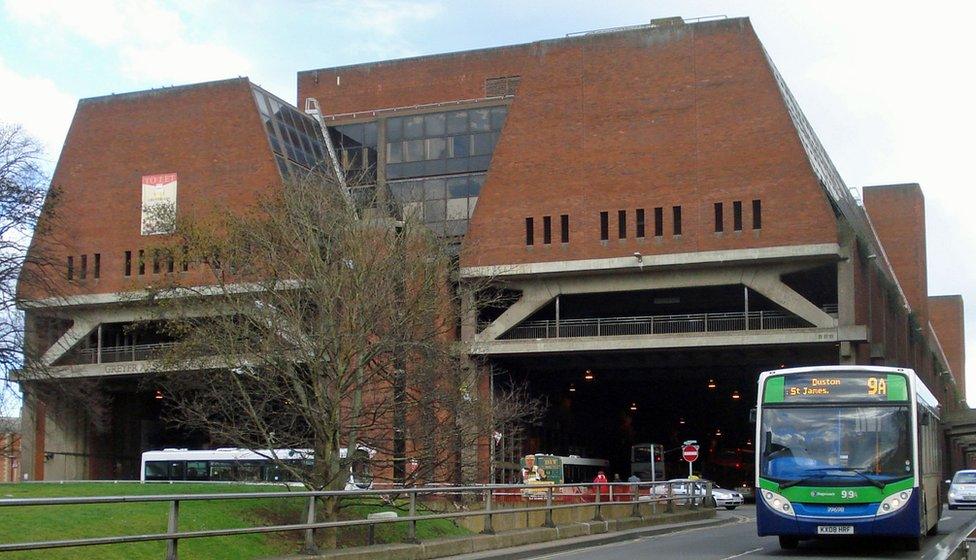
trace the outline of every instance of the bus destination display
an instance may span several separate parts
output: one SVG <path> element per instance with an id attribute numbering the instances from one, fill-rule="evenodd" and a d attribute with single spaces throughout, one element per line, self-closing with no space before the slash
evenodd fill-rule
<path id="1" fill-rule="evenodd" d="M 810 374 L 787 376 L 783 381 L 783 402 L 852 401 L 874 401 L 905 400 L 907 396 L 904 377 L 895 375 L 843 374 Z"/>

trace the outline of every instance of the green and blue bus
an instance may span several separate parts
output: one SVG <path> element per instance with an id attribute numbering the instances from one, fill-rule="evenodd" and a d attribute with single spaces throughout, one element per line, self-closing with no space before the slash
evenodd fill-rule
<path id="1" fill-rule="evenodd" d="M 877 536 L 903 539 L 908 549 L 919 550 L 923 536 L 936 533 L 941 510 L 939 487 L 942 472 L 938 401 L 911 369 L 867 366 L 829 366 L 775 370 L 762 373 L 759 380 L 756 445 L 757 527 L 759 536 L 778 535 L 781 548 L 795 548 L 802 539 L 843 536 Z"/>

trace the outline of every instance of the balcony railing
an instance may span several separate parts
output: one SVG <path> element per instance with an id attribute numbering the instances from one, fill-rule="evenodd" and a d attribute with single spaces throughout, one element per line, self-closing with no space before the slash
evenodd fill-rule
<path id="1" fill-rule="evenodd" d="M 532 339 L 673 334 L 788 329 L 810 327 L 809 323 L 803 319 L 784 311 L 761 311 L 752 311 L 640 316 L 529 321 L 514 328 L 500 338 L 505 339 Z M 827 305 L 822 309 L 830 315 L 836 314 L 837 305 Z"/>
<path id="2" fill-rule="evenodd" d="M 166 350 L 176 344 L 171 342 L 161 343 L 143 344 L 108 347 L 102 347 L 100 353 L 97 348 L 87 348 L 75 350 L 66 359 L 67 364 L 74 365 L 108 363 L 149 360 L 157 358 Z"/>

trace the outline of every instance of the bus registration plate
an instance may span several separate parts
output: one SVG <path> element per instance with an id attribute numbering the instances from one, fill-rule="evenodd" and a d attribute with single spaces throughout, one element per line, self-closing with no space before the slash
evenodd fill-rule
<path id="1" fill-rule="evenodd" d="M 854 526 L 835 526 L 817 526 L 817 535 L 850 535 L 854 534 Z"/>

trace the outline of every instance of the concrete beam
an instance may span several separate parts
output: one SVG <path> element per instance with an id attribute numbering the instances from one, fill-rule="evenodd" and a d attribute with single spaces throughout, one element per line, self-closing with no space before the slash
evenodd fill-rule
<path id="1" fill-rule="evenodd" d="M 819 308 L 780 280 L 778 273 L 763 272 L 750 277 L 744 278 L 743 283 L 789 311 L 806 320 L 815 326 L 821 328 L 832 328 L 837 327 L 837 320 Z"/>
<path id="2" fill-rule="evenodd" d="M 566 261 L 544 262 L 467 267 L 462 267 L 460 273 L 462 278 L 513 277 L 561 274 L 572 274 L 623 270 L 642 271 L 652 268 L 773 262 L 781 262 L 799 259 L 826 261 L 840 259 L 840 246 L 835 243 L 818 244 L 679 253 L 642 256 L 640 260 L 632 256 Z"/>
<path id="3" fill-rule="evenodd" d="M 595 337 L 587 337 L 477 341 L 472 343 L 470 353 L 478 355 L 507 355 L 636 350 L 769 345 L 782 345 L 838 342 L 841 334 L 836 328 L 805 328 L 801 329 L 781 329 L 766 331 L 744 331 L 713 333 L 686 333 L 671 335 L 638 335 Z"/>

